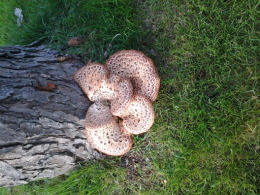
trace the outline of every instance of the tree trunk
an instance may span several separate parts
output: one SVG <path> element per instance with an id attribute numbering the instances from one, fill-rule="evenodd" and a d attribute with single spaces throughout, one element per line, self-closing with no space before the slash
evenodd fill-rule
<path id="1" fill-rule="evenodd" d="M 57 52 L 44 46 L 33 47 L 29 46 L 0 47 L 0 186 L 6 186 L 23 184 L 36 179 L 48 177 L 49 178 L 65 173 L 72 169 L 78 162 L 101 157 L 101 155 L 92 149 L 86 141 L 84 134 L 84 126 L 85 116 L 88 106 L 91 104 L 84 95 L 73 79 L 73 74 L 83 63 L 76 59 L 68 56 L 60 57 Z"/>

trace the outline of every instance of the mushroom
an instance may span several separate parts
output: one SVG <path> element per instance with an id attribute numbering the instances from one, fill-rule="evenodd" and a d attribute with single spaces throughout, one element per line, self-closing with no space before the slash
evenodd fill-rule
<path id="1" fill-rule="evenodd" d="M 128 79 L 122 79 L 118 84 L 116 93 L 116 97 L 113 99 L 111 99 L 111 113 L 115 116 L 120 116 L 120 117 L 124 116 L 125 113 L 127 108 L 131 101 L 133 94 L 133 87 L 130 80 Z"/>
<path id="2" fill-rule="evenodd" d="M 97 90 L 96 91 L 94 95 L 96 101 L 99 100 L 99 101 L 110 100 L 115 99 L 117 96 L 117 89 L 119 82 L 121 79 L 118 75 L 112 74 L 108 76 L 110 77 L 103 80 L 102 81 L 99 89 Z"/>
<path id="3" fill-rule="evenodd" d="M 155 115 L 153 107 L 151 101 L 147 98 L 145 96 L 136 94 L 132 99 L 127 109 L 125 116 L 121 117 L 123 118 L 122 125 L 124 127 L 124 131 L 128 134 L 135 134 L 135 135 L 143 133 L 148 131 L 152 125 L 154 121 Z"/>
<path id="4" fill-rule="evenodd" d="M 105 63 L 106 68 L 113 74 L 116 74 L 123 78 L 127 77 L 131 79 L 134 89 L 137 93 L 145 96 L 153 102 L 157 98 L 159 90 L 160 83 L 160 79 L 154 64 L 152 60 L 139 51 L 133 50 L 123 50 L 118 52 L 117 52 L 108 58 L 108 59 Z"/>
<path id="5" fill-rule="evenodd" d="M 154 122 L 155 115 L 152 103 L 157 97 L 159 89 L 160 81 L 157 71 L 151 59 L 147 57 L 141 52 L 133 50 L 124 50 L 113 54 L 106 62 L 104 67 L 102 64 L 90 62 L 75 73 L 74 78 L 86 94 L 90 100 L 95 102 L 89 108 L 86 115 L 85 134 L 89 143 L 96 149 L 101 152 L 108 155 L 117 156 L 127 153 L 131 148 L 133 143 L 132 134 L 140 134 L 148 131 Z"/>
<path id="6" fill-rule="evenodd" d="M 114 118 L 111 113 L 109 107 L 104 105 L 100 102 L 96 102 L 90 106 L 88 110 L 86 115 L 85 134 L 88 140 L 92 147 L 105 154 L 115 156 L 119 156 L 124 154 L 128 152 L 131 148 L 133 143 L 131 135 L 124 134 L 120 128 L 119 125 Z"/>
<path id="7" fill-rule="evenodd" d="M 108 73 L 107 69 L 101 64 L 97 63 L 93 63 L 91 62 L 81 68 L 76 72 L 74 76 L 74 80 L 77 82 L 84 92 L 92 102 L 98 100 L 99 96 L 95 95 L 101 86 L 105 79 L 106 81 L 108 74 Z"/>

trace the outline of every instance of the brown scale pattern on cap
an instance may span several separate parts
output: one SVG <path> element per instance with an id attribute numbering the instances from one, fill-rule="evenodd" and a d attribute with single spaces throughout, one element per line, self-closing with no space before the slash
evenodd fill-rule
<path id="1" fill-rule="evenodd" d="M 108 75 L 108 71 L 103 65 L 98 63 L 93 63 L 91 62 L 81 68 L 76 72 L 74 76 L 74 80 L 77 82 L 84 92 L 88 97 L 91 101 L 96 101 L 96 96 L 94 95 L 101 85 L 103 80 L 106 80 Z"/>
<path id="2" fill-rule="evenodd" d="M 116 88 L 116 86 L 110 83 L 109 84 L 107 80 L 103 80 L 101 83 L 100 87 L 94 92 L 92 97 L 93 101 L 97 101 L 108 100 L 114 99 L 116 96 L 116 92 L 115 94 Z"/>
<path id="3" fill-rule="evenodd" d="M 101 126 L 103 126 L 110 122 L 112 117 L 111 118 L 111 113 L 109 107 L 100 102 L 95 102 L 95 103 L 91 105 L 88 109 L 86 116 L 86 118 L 85 125 L 90 128 L 94 128 L 92 129 L 98 128 Z"/>
<path id="4" fill-rule="evenodd" d="M 159 89 L 160 81 L 157 71 L 151 59 L 147 57 L 141 52 L 133 50 L 123 50 L 112 55 L 107 61 L 105 66 L 98 63 L 89 63 L 76 72 L 75 77 L 76 81 L 94 104 L 89 107 L 86 117 L 85 133 L 88 141 L 95 149 L 105 154 L 115 156 L 123 155 L 131 149 L 133 142 L 131 135 L 134 134 L 140 134 L 149 130 L 153 123 L 155 115 L 153 110 L 152 103 L 157 97 Z M 106 104 L 110 101 L 110 107 Z"/>
<path id="5" fill-rule="evenodd" d="M 108 106 L 106 106 L 100 103 L 95 103 L 90 106 L 86 116 L 86 120 L 85 133 L 88 141 L 94 148 L 103 153 L 109 155 L 115 156 L 119 156 L 124 154 L 128 152 L 131 148 L 133 143 L 131 135 L 124 134 L 120 128 L 118 123 L 113 117 Z"/>
<path id="6" fill-rule="evenodd" d="M 152 60 L 139 51 L 133 50 L 122 50 L 114 54 L 106 61 L 105 65 L 109 71 L 113 74 L 117 74 L 121 77 L 129 77 L 133 83 L 134 88 L 136 92 L 145 96 L 153 101 L 157 98 L 159 90 L 160 83 L 160 79 L 154 64 Z"/>
<path id="7" fill-rule="evenodd" d="M 125 131 L 130 134 L 140 134 L 148 131 L 152 125 L 154 121 L 155 115 L 153 107 L 151 101 L 145 97 L 141 95 L 135 95 L 127 109 L 127 116 L 123 117 L 122 127 L 123 126 L 124 127 L 124 131 Z"/>
<path id="8" fill-rule="evenodd" d="M 122 79 L 117 86 L 117 94 L 116 98 L 112 99 L 111 102 L 111 113 L 115 116 L 120 116 L 120 117 L 124 116 L 124 114 L 127 108 L 131 101 L 133 94 L 133 87 L 130 80 L 128 79 Z"/>
<path id="9" fill-rule="evenodd" d="M 117 94 L 117 90 L 120 79 L 120 77 L 116 75 L 111 74 L 109 77 L 109 78 L 102 80 L 100 87 L 93 93 L 92 97 L 93 101 L 97 101 L 112 100 L 116 98 Z"/>

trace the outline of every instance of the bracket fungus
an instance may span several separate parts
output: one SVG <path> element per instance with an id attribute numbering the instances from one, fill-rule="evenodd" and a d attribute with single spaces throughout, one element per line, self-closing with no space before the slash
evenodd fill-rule
<path id="1" fill-rule="evenodd" d="M 139 51 L 133 50 L 124 50 L 117 52 L 108 58 L 108 59 L 105 63 L 105 65 L 110 72 L 110 73 L 119 75 L 120 77 L 124 78 L 126 77 L 131 79 L 134 88 L 136 92 L 147 97 L 153 102 L 157 97 L 159 89 L 160 83 L 160 79 L 157 72 L 156 68 L 152 60 Z"/>
<path id="2" fill-rule="evenodd" d="M 96 102 L 90 106 L 87 112 L 85 128 L 85 132 L 87 139 L 92 146 L 99 151 L 108 155 L 118 156 L 127 153 L 131 149 L 133 141 L 131 135 L 124 134 L 120 128 L 116 120 L 112 115 L 108 106 L 105 105 L 100 102 Z"/>
<path id="3" fill-rule="evenodd" d="M 90 100 L 94 102 L 89 108 L 86 115 L 85 134 L 88 141 L 95 149 L 105 154 L 115 156 L 125 155 L 131 148 L 133 143 L 132 134 L 137 135 L 148 131 L 151 127 L 154 121 L 155 115 L 152 103 L 157 97 L 159 91 L 160 79 L 155 66 L 152 60 L 139 51 L 131 50 L 122 50 L 114 54 L 106 61 L 104 65 L 95 62 L 91 62 L 84 66 L 75 73 L 74 78 L 79 85 Z"/>
<path id="4" fill-rule="evenodd" d="M 102 82 L 106 79 L 108 74 L 108 70 L 101 64 L 97 63 L 88 63 L 87 66 L 83 66 L 82 68 L 78 70 L 74 76 L 74 79 L 79 85 L 90 100 L 91 101 L 97 101 L 100 97 L 95 95 L 95 93 L 97 93 L 102 86 Z"/>

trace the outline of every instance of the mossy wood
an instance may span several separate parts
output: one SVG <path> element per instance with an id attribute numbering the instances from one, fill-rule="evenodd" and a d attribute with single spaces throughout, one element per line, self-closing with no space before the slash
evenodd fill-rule
<path id="1" fill-rule="evenodd" d="M 0 186 L 6 186 L 24 184 L 30 181 L 46 177 L 51 178 L 66 173 L 74 167 L 80 162 L 95 158 L 100 158 L 99 154 L 91 148 L 87 142 L 83 132 L 86 112 L 91 103 L 89 102 L 73 79 L 73 74 L 84 64 L 78 60 L 72 57 L 63 57 L 57 52 L 44 46 L 34 46 L 32 44 L 27 46 L 0 47 Z"/>

